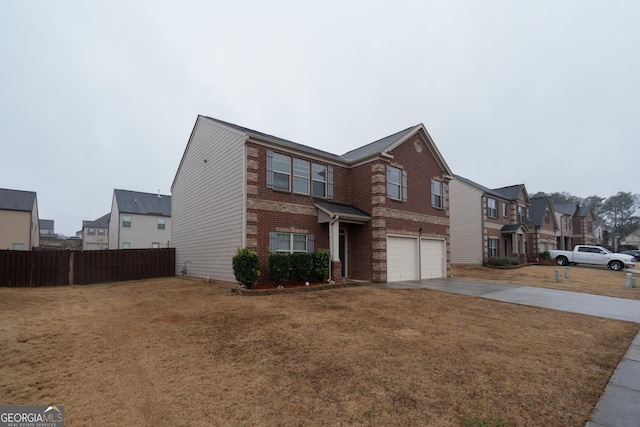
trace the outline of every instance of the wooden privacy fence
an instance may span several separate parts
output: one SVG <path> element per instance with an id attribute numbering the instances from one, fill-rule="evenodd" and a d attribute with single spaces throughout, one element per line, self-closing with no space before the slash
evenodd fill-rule
<path id="1" fill-rule="evenodd" d="M 175 275 L 175 249 L 170 247 L 165 249 L 137 249 L 115 250 L 77 251 L 0 251 L 0 286 L 9 287 L 21 287 L 52 286 L 74 284 L 86 284 L 133 280 L 161 277 L 170 277 Z"/>
<path id="2" fill-rule="evenodd" d="M 7 287 L 29 287 L 48 286 L 69 285 L 69 272 L 70 252 L 66 251 L 20 251 L 0 250 L 0 286 Z"/>

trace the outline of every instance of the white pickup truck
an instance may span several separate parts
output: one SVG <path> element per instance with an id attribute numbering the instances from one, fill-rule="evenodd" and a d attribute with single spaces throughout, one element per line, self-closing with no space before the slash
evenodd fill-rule
<path id="1" fill-rule="evenodd" d="M 551 250 L 550 255 L 551 259 L 555 259 L 557 265 L 563 266 L 571 264 L 585 264 L 604 265 L 613 270 L 621 270 L 625 268 L 632 268 L 635 264 L 635 258 L 629 255 L 614 253 L 605 248 L 599 246 L 581 245 L 576 245 L 572 251 L 560 250 Z"/>

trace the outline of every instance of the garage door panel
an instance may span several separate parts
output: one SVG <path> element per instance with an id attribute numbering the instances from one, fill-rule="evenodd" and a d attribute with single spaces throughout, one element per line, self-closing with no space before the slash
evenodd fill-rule
<path id="1" fill-rule="evenodd" d="M 426 239 L 422 239 L 421 244 L 421 275 L 423 279 L 441 278 L 444 277 L 445 254 L 444 247 L 444 243 L 442 240 Z"/>
<path id="2" fill-rule="evenodd" d="M 417 239 L 408 237 L 394 237 L 388 237 L 387 246 L 387 281 L 417 280 L 417 271 Z"/>

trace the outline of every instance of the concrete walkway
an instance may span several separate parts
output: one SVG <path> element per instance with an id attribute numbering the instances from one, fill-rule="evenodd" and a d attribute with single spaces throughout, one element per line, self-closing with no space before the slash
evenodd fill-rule
<path id="1" fill-rule="evenodd" d="M 368 284 L 368 286 L 396 289 L 429 289 L 479 297 L 505 302 L 545 308 L 632 322 L 640 323 L 640 301 L 549 289 L 481 282 L 452 278 L 377 284 Z M 634 340 L 612 376 L 586 427 L 621 427 L 640 426 L 640 332 Z"/>

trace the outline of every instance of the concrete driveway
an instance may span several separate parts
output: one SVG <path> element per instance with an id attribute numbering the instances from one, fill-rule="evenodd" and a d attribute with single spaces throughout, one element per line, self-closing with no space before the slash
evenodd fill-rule
<path id="1" fill-rule="evenodd" d="M 499 301 L 595 316 L 631 322 L 640 323 L 640 301 L 541 288 L 481 282 L 452 278 L 415 281 L 397 282 L 381 284 L 367 284 L 369 286 L 393 289 L 427 289 L 474 296 Z M 634 340 L 612 376 L 586 427 L 619 427 L 640 426 L 640 332 Z"/>

